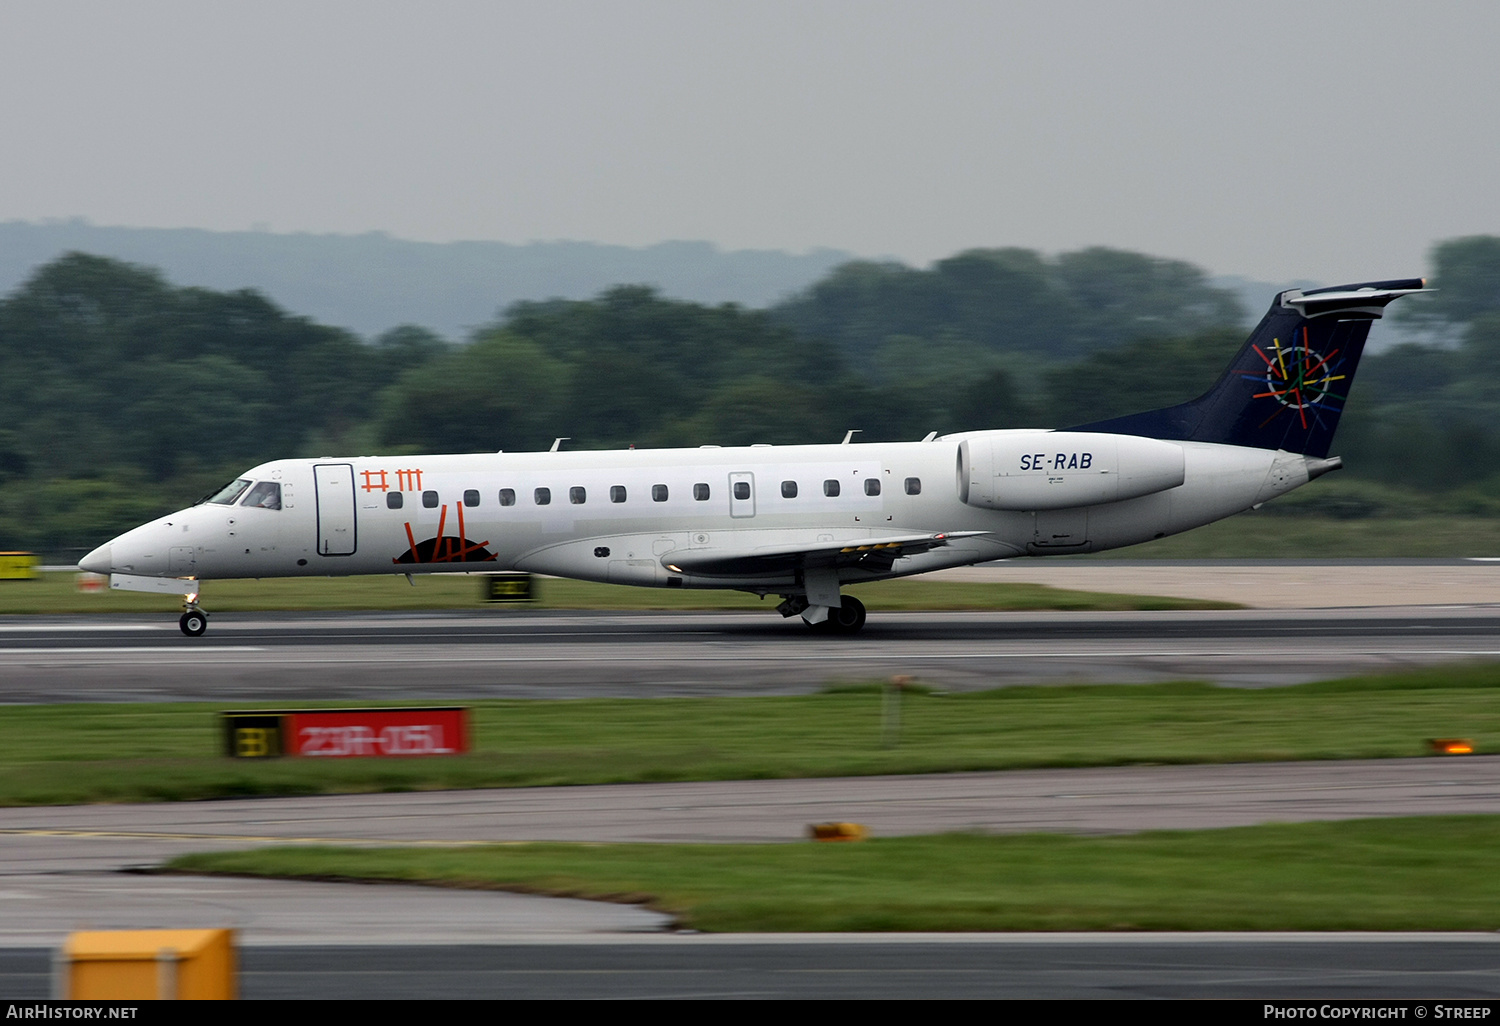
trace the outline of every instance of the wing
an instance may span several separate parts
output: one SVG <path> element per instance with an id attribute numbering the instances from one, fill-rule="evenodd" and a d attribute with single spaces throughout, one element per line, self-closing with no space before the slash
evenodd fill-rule
<path id="1" fill-rule="evenodd" d="M 872 536 L 811 544 L 735 548 L 723 547 L 672 551 L 662 557 L 662 562 L 669 570 L 709 576 L 757 576 L 824 567 L 839 569 L 856 567 L 878 573 L 888 572 L 897 558 L 921 553 L 948 545 L 950 540 L 988 534 L 985 530 L 904 535 Z"/>

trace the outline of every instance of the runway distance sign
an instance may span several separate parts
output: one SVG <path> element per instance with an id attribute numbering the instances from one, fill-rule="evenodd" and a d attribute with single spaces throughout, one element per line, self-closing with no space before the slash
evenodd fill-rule
<path id="1" fill-rule="evenodd" d="M 269 758 L 289 756 L 328 758 L 371 757 L 412 757 L 466 754 L 470 749 L 467 707 L 409 707 L 395 708 L 224 712 L 223 717 L 226 756 L 237 758 Z"/>
<path id="2" fill-rule="evenodd" d="M 486 602 L 530 602 L 534 600 L 533 575 L 522 572 L 484 574 L 482 596 Z"/>
<path id="3" fill-rule="evenodd" d="M 34 553 L 15 551 L 0 552 L 0 579 L 35 580 L 40 577 L 38 569 L 39 559 Z"/>

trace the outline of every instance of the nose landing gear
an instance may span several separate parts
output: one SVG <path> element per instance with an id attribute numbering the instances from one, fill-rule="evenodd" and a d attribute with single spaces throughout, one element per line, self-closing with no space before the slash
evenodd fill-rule
<path id="1" fill-rule="evenodd" d="M 199 637 L 205 633 L 207 626 L 207 615 L 198 605 L 196 601 L 198 595 L 194 594 L 187 597 L 184 604 L 184 612 L 179 620 L 179 626 L 183 633 L 190 637 Z"/>

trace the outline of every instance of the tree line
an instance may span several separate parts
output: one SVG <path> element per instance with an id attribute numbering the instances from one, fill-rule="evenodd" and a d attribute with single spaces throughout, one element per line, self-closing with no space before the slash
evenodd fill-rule
<path id="1" fill-rule="evenodd" d="M 865 440 L 916 439 L 931 431 L 1071 424 L 1188 399 L 1210 385 L 1245 335 L 1240 303 L 1190 264 L 1098 248 L 1051 257 L 1016 249 L 970 251 L 921 269 L 862 261 L 843 265 L 799 295 L 766 310 L 671 300 L 644 286 L 616 286 L 593 299 L 518 302 L 458 345 L 414 324 L 368 339 L 285 312 L 258 292 L 176 287 L 152 269 L 76 252 L 42 267 L 0 305 L 0 548 L 79 548 L 190 500 L 255 463 L 277 457 L 386 452 L 540 449 L 563 434 L 583 448 L 836 441 L 851 427 Z M 1500 490 L 1500 286 L 1500 238 L 1478 237 L 1444 242 L 1434 252 L 1436 294 L 1408 300 L 1401 314 L 1425 339 L 1366 359 L 1338 440 L 1353 473 L 1403 488 Z"/>

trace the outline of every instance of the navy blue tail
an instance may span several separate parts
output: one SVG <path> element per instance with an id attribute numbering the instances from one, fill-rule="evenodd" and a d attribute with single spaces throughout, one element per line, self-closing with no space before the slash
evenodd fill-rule
<path id="1" fill-rule="evenodd" d="M 1294 290 L 1280 294 L 1218 382 L 1201 397 L 1175 406 L 1074 427 L 1068 430 L 1119 433 L 1171 440 L 1190 440 L 1287 451 L 1326 458 L 1372 322 L 1380 317 L 1387 303 L 1423 288 L 1421 278 L 1340 286 L 1303 292 Z"/>

